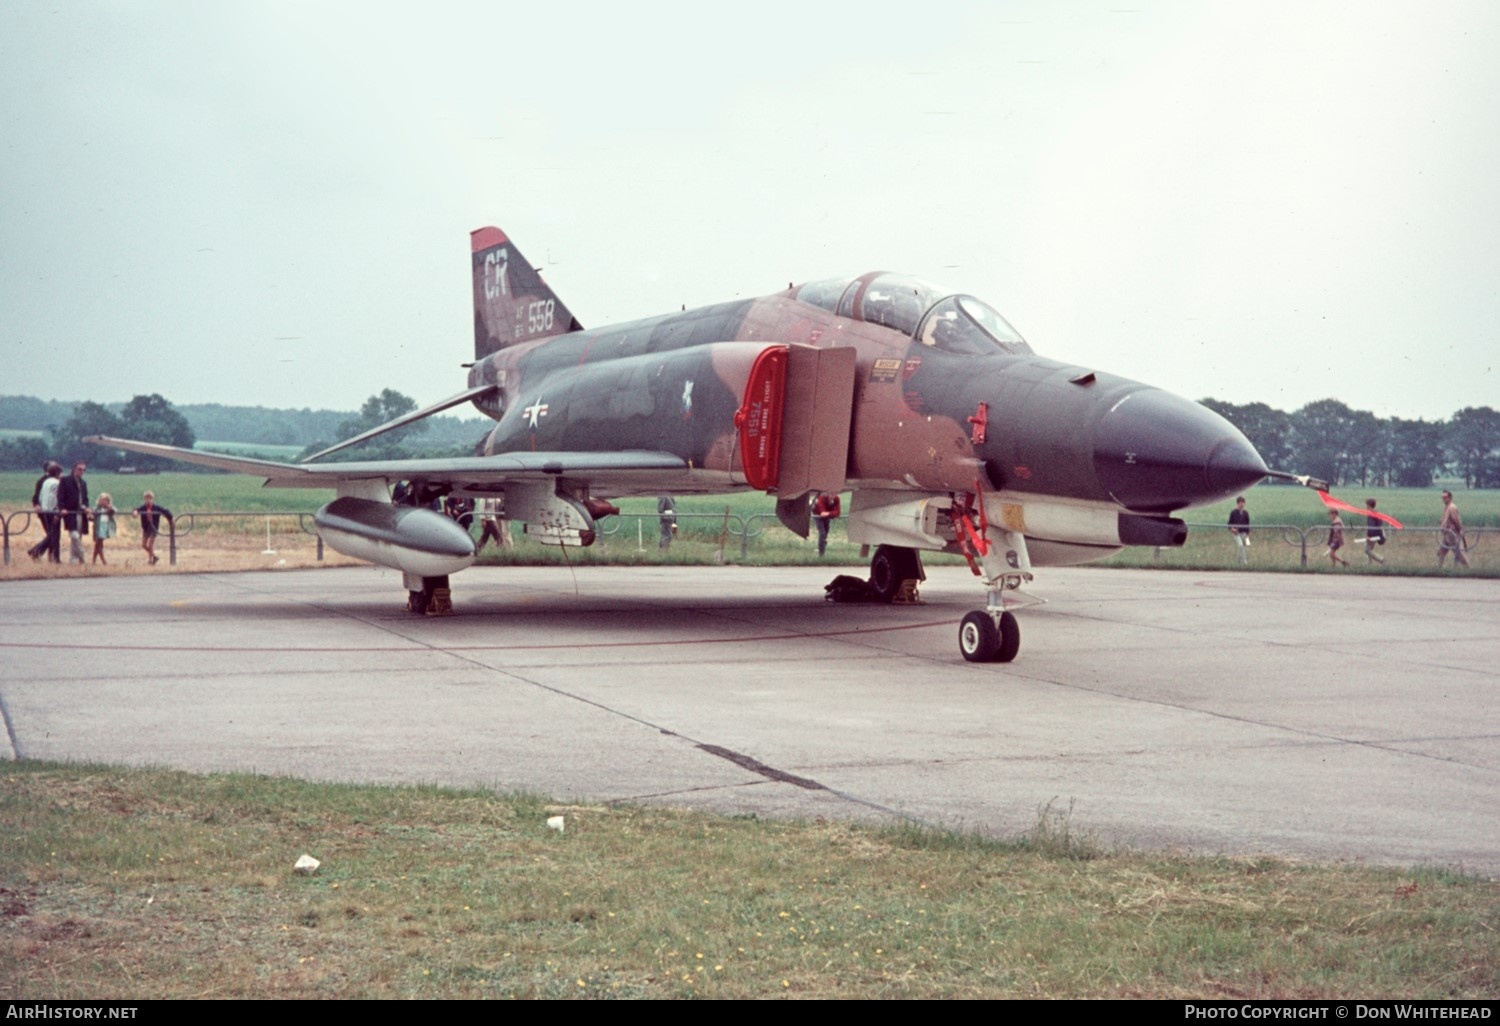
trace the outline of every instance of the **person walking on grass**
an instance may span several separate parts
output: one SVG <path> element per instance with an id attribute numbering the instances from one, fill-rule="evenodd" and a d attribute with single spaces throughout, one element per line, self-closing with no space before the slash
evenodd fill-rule
<path id="1" fill-rule="evenodd" d="M 45 532 L 45 541 L 44 550 L 50 563 L 60 563 L 60 541 L 61 517 L 58 511 L 58 494 L 63 470 L 59 464 L 53 462 L 49 467 L 47 477 L 38 490 L 38 507 Z"/>
<path id="2" fill-rule="evenodd" d="M 1453 555 L 1455 568 L 1461 567 L 1468 568 L 1470 564 L 1464 552 L 1465 542 L 1462 519 L 1450 491 L 1444 490 L 1442 494 L 1444 510 L 1440 523 L 1440 539 L 1437 557 L 1439 568 L 1443 567 L 1446 556 L 1450 551 Z"/>
<path id="3" fill-rule="evenodd" d="M 41 495 L 44 485 L 52 476 L 52 468 L 57 465 L 54 460 L 48 459 L 42 464 L 42 474 L 36 481 L 31 501 L 32 508 L 43 531 L 43 537 L 27 551 L 32 560 L 36 561 L 49 552 L 49 542 L 50 536 L 47 526 L 49 517 L 53 515 L 44 513 L 41 506 Z"/>
<path id="4" fill-rule="evenodd" d="M 1338 554 L 1344 543 L 1344 524 L 1336 509 L 1329 509 L 1329 554 L 1332 566 L 1336 567 L 1341 565 L 1346 567 L 1350 564 Z"/>
<path id="5" fill-rule="evenodd" d="M 1385 545 L 1386 537 L 1380 522 L 1373 516 L 1367 516 L 1366 536 L 1365 541 L 1365 553 L 1367 560 L 1385 566 L 1386 560 L 1375 551 L 1376 545 Z M 1377 500 L 1373 498 L 1366 498 L 1366 509 L 1373 512 L 1376 508 Z"/>

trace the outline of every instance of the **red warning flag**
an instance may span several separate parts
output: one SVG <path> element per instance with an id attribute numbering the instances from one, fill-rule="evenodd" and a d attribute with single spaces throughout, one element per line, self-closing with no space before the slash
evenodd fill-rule
<path id="1" fill-rule="evenodd" d="M 1326 491 L 1317 492 L 1325 506 L 1370 517 L 1390 525 L 1398 529 L 1402 529 L 1404 525 L 1392 516 L 1366 508 L 1356 507 L 1333 497 Z"/>

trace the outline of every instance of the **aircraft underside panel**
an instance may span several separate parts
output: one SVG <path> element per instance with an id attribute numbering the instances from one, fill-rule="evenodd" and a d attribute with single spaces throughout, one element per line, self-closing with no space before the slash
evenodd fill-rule
<path id="1" fill-rule="evenodd" d="M 985 531 L 979 533 L 980 520 L 968 497 L 871 488 L 854 490 L 848 521 L 848 540 L 863 545 L 892 545 L 931 551 L 962 552 L 963 521 L 985 538 L 1010 532 L 1025 538 L 1033 566 L 1066 566 L 1098 560 L 1120 551 L 1126 544 L 1140 544 L 1149 537 L 1150 543 L 1166 546 L 1182 545 L 1185 535 L 1181 522 L 1164 518 L 1137 518 L 1105 505 L 1059 501 L 1038 495 L 984 495 Z"/>

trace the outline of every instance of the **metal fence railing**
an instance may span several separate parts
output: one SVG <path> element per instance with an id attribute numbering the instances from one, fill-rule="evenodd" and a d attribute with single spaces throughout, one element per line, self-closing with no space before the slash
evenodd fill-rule
<path id="1" fill-rule="evenodd" d="M 269 551 L 273 522 L 282 523 L 289 519 L 295 519 L 297 531 L 315 540 L 317 561 L 324 559 L 324 542 L 314 530 L 312 513 L 188 511 L 176 514 L 172 521 L 162 517 L 158 536 L 166 546 L 169 565 L 176 565 L 180 539 L 194 535 L 195 530 L 207 531 L 210 526 L 224 526 L 245 535 L 265 529 Z M 21 510 L 4 515 L 0 520 L 3 535 L 0 539 L 4 564 L 9 565 L 12 561 L 13 542 L 28 535 L 32 528 L 35 515 L 31 510 Z M 116 512 L 117 524 L 133 523 L 137 518 L 131 511 L 123 510 Z M 286 534 L 286 530 L 277 530 L 276 534 Z"/>
<path id="2" fill-rule="evenodd" d="M 1445 565 L 1454 566 L 1454 552 L 1459 550 L 1473 567 L 1500 571 L 1500 528 L 1484 526 L 1466 529 L 1461 539 L 1436 527 L 1384 528 L 1384 545 L 1367 545 L 1366 527 L 1362 524 L 1345 526 L 1341 557 L 1354 565 L 1384 565 L 1409 570 L 1436 566 L 1439 549 L 1446 547 Z M 255 512 L 185 511 L 161 523 L 160 535 L 170 564 L 175 566 L 181 541 L 210 532 L 232 531 L 244 536 L 264 530 L 269 554 L 272 536 L 292 533 L 284 522 L 295 519 L 295 531 L 314 539 L 317 561 L 324 560 L 324 544 L 309 512 Z M 1247 564 L 1250 569 L 1316 566 L 1321 559 L 1333 565 L 1328 553 L 1329 531 L 1328 525 L 1253 524 Z M 781 529 L 774 513 L 742 515 L 727 511 L 719 513 L 675 513 L 679 537 L 720 545 L 720 558 L 727 558 L 730 546 L 737 546 L 740 560 L 748 559 L 751 541 Z M 1149 558 L 1153 565 L 1170 565 L 1175 562 L 1232 566 L 1238 564 L 1238 547 L 1224 524 L 1190 522 L 1187 543 L 1181 548 L 1155 549 Z M 599 522 L 600 535 L 608 544 L 630 544 L 631 536 L 640 552 L 659 547 L 660 515 L 653 513 L 624 513 Z M 33 511 L 25 509 L 0 515 L 0 544 L 6 566 L 12 562 L 12 548 L 23 538 L 34 542 L 40 535 Z M 837 543 L 843 535 L 845 520 L 835 521 L 832 541 Z M 128 511 L 121 511 L 116 518 L 123 523 L 135 520 Z"/>
<path id="3" fill-rule="evenodd" d="M 1488 568 L 1500 568 L 1500 527 L 1475 527 L 1466 529 L 1461 537 L 1437 527 L 1410 526 L 1400 529 L 1382 528 L 1385 543 L 1370 543 L 1365 524 L 1344 525 L 1344 544 L 1338 555 L 1352 564 L 1385 565 L 1408 570 L 1437 565 L 1439 548 L 1446 549 L 1444 565 L 1455 566 L 1454 551 L 1460 551 L 1471 565 L 1482 563 Z M 1328 525 L 1252 524 L 1248 566 L 1253 568 L 1285 563 L 1288 555 L 1301 567 L 1309 567 L 1322 559 L 1334 565 L 1329 553 L 1330 530 Z M 1238 561 L 1237 543 L 1224 524 L 1188 522 L 1189 537 L 1182 549 L 1154 549 L 1152 560 L 1160 564 L 1179 552 L 1199 561 L 1221 562 L 1230 566 Z"/>

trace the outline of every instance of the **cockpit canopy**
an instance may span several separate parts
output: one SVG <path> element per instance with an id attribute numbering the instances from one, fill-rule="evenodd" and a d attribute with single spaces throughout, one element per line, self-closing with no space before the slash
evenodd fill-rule
<path id="1" fill-rule="evenodd" d="M 795 298 L 838 315 L 884 326 L 907 334 L 923 345 L 962 355 L 984 355 L 999 352 L 1015 354 L 1033 352 L 1023 338 L 998 312 L 970 295 L 963 295 L 911 276 L 877 272 L 852 279 L 833 279 L 807 283 L 796 290 Z"/>

